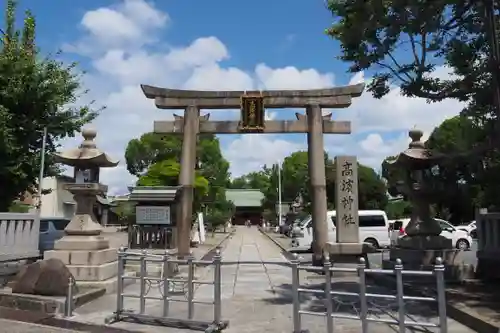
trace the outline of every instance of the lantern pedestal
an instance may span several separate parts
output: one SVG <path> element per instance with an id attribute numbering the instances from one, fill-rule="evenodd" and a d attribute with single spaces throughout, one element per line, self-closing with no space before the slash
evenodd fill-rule
<path id="1" fill-rule="evenodd" d="M 96 221 L 92 211 L 93 204 L 95 203 L 97 194 L 101 193 L 102 189 L 99 184 L 91 183 L 85 184 L 69 184 L 65 186 L 74 196 L 77 206 L 77 210 L 76 214 L 65 229 L 65 236 L 55 242 L 54 250 L 44 252 L 44 259 L 49 259 L 54 258 L 62 261 L 73 275 L 78 286 L 105 288 L 107 292 L 116 292 L 118 263 L 117 258 L 117 248 L 109 248 L 109 241 L 101 235 L 102 227 Z"/>
<path id="2" fill-rule="evenodd" d="M 415 235 L 411 236 L 407 235 L 399 239 L 397 243 L 398 248 L 402 249 L 419 250 L 424 249 L 441 250 L 448 249 L 452 249 L 452 240 L 440 235 Z"/>
<path id="3" fill-rule="evenodd" d="M 445 279 L 449 282 L 459 282 L 471 277 L 473 272 L 470 267 L 463 265 L 459 255 L 461 251 L 452 247 L 452 241 L 445 237 L 438 235 L 408 235 L 398 240 L 398 247 L 392 248 L 389 253 L 389 260 L 383 260 L 383 269 L 393 269 L 397 259 L 401 259 L 405 269 L 412 270 L 432 270 L 438 257 L 442 258 L 445 269 Z M 416 283 L 431 283 L 433 278 L 428 278 L 420 276 L 413 281 Z"/>

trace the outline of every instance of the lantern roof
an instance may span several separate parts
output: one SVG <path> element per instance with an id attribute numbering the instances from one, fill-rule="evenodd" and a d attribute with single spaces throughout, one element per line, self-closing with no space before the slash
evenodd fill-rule
<path id="1" fill-rule="evenodd" d="M 404 166 L 415 169 L 421 169 L 429 167 L 445 157 L 443 154 L 436 153 L 426 148 L 424 143 L 421 140 L 423 133 L 421 130 L 415 129 L 409 130 L 409 136 L 412 140 L 409 145 L 408 149 L 398 154 L 396 158 L 389 160 L 385 160 L 383 163 L 395 166 Z"/>
<path id="2" fill-rule="evenodd" d="M 54 154 L 56 162 L 75 167 L 114 167 L 118 165 L 119 161 L 112 158 L 104 152 L 98 149 L 94 140 L 97 134 L 96 130 L 91 128 L 87 128 L 82 130 L 83 141 L 78 148 L 71 149 Z"/>

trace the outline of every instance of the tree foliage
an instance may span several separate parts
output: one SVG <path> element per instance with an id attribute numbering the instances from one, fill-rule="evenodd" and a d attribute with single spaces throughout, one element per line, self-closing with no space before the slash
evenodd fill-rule
<path id="1" fill-rule="evenodd" d="M 145 133 L 140 138 L 129 141 L 125 154 L 128 172 L 138 177 L 138 186 L 177 186 L 181 167 L 180 160 L 182 145 L 181 137 L 177 135 L 163 135 L 152 133 Z M 208 213 L 219 216 L 230 214 L 232 210 L 232 204 L 225 199 L 225 190 L 229 183 L 229 163 L 223 158 L 220 148 L 219 140 L 213 135 L 201 135 L 197 144 L 197 155 L 200 168 L 196 171 L 194 188 L 195 186 L 194 212 L 202 211 L 202 206 L 206 206 Z"/>
<path id="2" fill-rule="evenodd" d="M 340 42 L 342 46 L 341 60 L 350 63 L 349 71 L 354 72 L 375 68 L 378 70 L 368 88 L 375 97 L 381 97 L 389 93 L 389 85 L 395 81 L 400 84 L 402 93 L 409 97 L 421 97 L 433 101 L 440 101 L 446 98 L 456 98 L 460 100 L 466 100 L 491 81 L 491 69 L 488 63 L 488 40 L 486 32 L 488 27 L 484 18 L 484 1 L 441 0 L 375 1 L 356 0 L 348 1 L 330 0 L 327 5 L 335 20 L 332 26 L 326 30 L 327 34 Z M 434 72 L 437 65 L 448 65 L 456 76 L 450 77 L 436 77 Z M 401 50 L 408 50 L 409 56 L 405 55 Z"/>
<path id="3" fill-rule="evenodd" d="M 47 136 L 45 165 L 46 175 L 54 175 L 59 172 L 52 157 L 58 146 L 60 139 L 72 135 L 84 125 L 96 117 L 98 110 L 91 109 L 89 105 L 81 107 L 74 106 L 82 92 L 81 78 L 76 69 L 76 64 L 67 65 L 49 57 L 43 57 L 36 46 L 35 31 L 36 23 L 34 17 L 28 10 L 25 14 L 23 27 L 16 29 L 16 13 L 17 1 L 8 0 L 5 12 L 5 27 L 2 31 L 2 41 L 0 47 L 0 181 L 2 189 L 0 193 L 0 211 L 6 211 L 14 200 L 26 190 L 34 191 L 40 168 L 40 157 L 43 129 L 47 126 Z"/>
<path id="4" fill-rule="evenodd" d="M 307 153 L 306 151 L 299 151 L 291 154 L 285 158 L 281 166 L 282 196 L 282 202 L 286 203 L 290 203 L 294 201 L 300 196 L 304 201 L 306 210 L 310 208 L 309 167 Z M 275 211 L 276 204 L 278 203 L 278 164 L 270 166 L 264 166 L 262 170 L 258 172 L 253 172 L 238 178 L 234 179 L 231 185 L 232 188 L 249 188 L 260 189 L 264 195 L 263 208 L 269 211 Z M 384 209 L 387 203 L 386 187 L 380 176 L 371 168 L 360 164 L 358 166 L 359 188 L 359 205 L 360 209 Z M 334 164 L 325 152 L 326 181 L 328 206 L 333 209 L 335 205 L 335 182 L 336 174 Z"/>
<path id="5" fill-rule="evenodd" d="M 495 210 L 500 208 L 500 192 L 496 184 L 500 181 L 500 160 L 498 154 L 494 151 L 484 155 L 470 156 L 467 152 L 479 141 L 483 140 L 484 131 L 468 118 L 463 116 L 457 116 L 446 120 L 433 130 L 425 146 L 434 152 L 446 155 L 452 155 L 452 158 L 445 159 L 439 163 L 439 170 L 433 177 L 433 181 L 439 184 L 438 194 L 433 196 L 432 206 L 436 215 L 449 219 L 455 223 L 473 220 L 475 208 L 484 207 Z M 405 170 L 401 169 L 389 168 L 383 163 L 383 175 L 387 181 L 390 194 L 395 196 L 401 194 L 396 188 L 397 183 L 403 181 Z M 394 159 L 395 155 L 387 158 Z"/>

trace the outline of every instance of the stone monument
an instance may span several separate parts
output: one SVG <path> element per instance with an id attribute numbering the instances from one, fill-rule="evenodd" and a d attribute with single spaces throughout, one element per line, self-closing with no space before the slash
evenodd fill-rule
<path id="1" fill-rule="evenodd" d="M 421 139 L 423 132 L 414 128 L 409 133 L 411 141 L 408 149 L 398 155 L 395 159 L 384 161 L 384 169 L 391 170 L 399 169 L 404 171 L 404 178 L 398 183 L 397 191 L 407 196 L 412 205 L 412 212 L 410 221 L 405 229 L 406 235 L 399 239 L 396 247 L 391 249 L 389 261 L 384 261 L 384 266 L 392 267 L 397 259 L 401 259 L 407 269 L 420 269 L 432 266 L 436 258 L 441 257 L 446 265 L 454 265 L 458 250 L 452 248 L 452 241 L 441 235 L 441 227 L 438 221 L 431 216 L 430 203 L 439 190 L 432 178 L 437 170 L 439 162 L 445 157 L 426 149 Z"/>
<path id="2" fill-rule="evenodd" d="M 104 287 L 109 292 L 116 290 L 117 274 L 117 249 L 109 247 L 109 241 L 101 235 L 102 227 L 96 220 L 93 211 L 93 207 L 97 199 L 97 195 L 101 195 L 106 192 L 107 188 L 99 183 L 99 168 L 104 167 L 114 167 L 118 165 L 118 161 L 111 159 L 108 155 L 97 148 L 95 143 L 96 131 L 92 129 L 83 129 L 82 134 L 84 140 L 78 148 L 55 154 L 56 162 L 74 167 L 75 183 L 66 184 L 65 188 L 74 195 L 76 203 L 76 213 L 65 229 L 65 235 L 55 242 L 54 250 L 44 252 L 44 259 L 56 258 L 62 261 L 68 268 L 74 277 L 78 286 L 89 286 Z"/>
<path id="3" fill-rule="evenodd" d="M 342 262 L 357 263 L 360 257 L 364 257 L 368 264 L 367 254 L 377 250 L 367 243 L 360 242 L 359 235 L 358 200 L 358 166 L 356 156 L 338 156 L 335 158 L 336 178 L 336 211 L 335 226 L 336 242 L 327 242 L 326 250 L 329 252 L 332 262 Z"/>

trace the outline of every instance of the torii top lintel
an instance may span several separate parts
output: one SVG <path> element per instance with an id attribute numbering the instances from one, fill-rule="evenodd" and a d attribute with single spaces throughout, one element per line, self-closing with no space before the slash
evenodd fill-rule
<path id="1" fill-rule="evenodd" d="M 302 108 L 312 105 L 317 105 L 323 108 L 344 108 L 350 106 L 353 97 L 360 97 L 366 85 L 357 83 L 356 85 L 344 86 L 322 89 L 300 90 L 275 90 L 253 91 L 208 91 L 186 90 L 171 89 L 145 85 L 141 85 L 143 92 L 148 99 L 155 99 L 156 106 L 161 109 L 181 109 L 191 106 L 197 106 L 201 109 L 240 109 L 241 97 L 245 95 L 261 95 L 264 100 L 264 104 L 266 108 Z"/>

